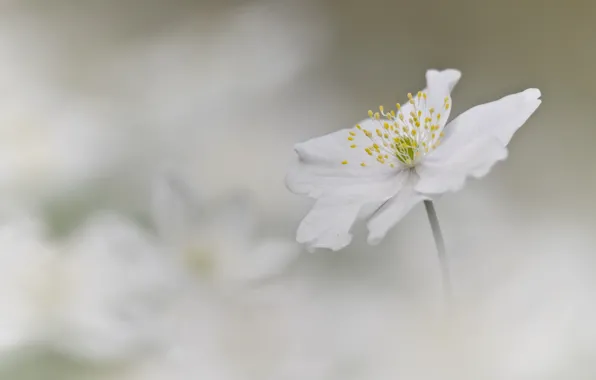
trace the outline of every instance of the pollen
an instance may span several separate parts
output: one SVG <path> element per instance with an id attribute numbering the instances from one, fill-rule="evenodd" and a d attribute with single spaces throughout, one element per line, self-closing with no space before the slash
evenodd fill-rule
<path id="1" fill-rule="evenodd" d="M 349 163 L 347 162 L 349 161 L 345 160 L 341 162 L 343 165 L 347 165 Z"/>
<path id="2" fill-rule="evenodd" d="M 426 155 L 431 153 L 439 144 L 444 135 L 442 129 L 444 124 L 441 120 L 441 113 L 436 112 L 437 109 L 448 111 L 451 106 L 451 97 L 446 97 L 441 101 L 428 96 L 427 92 L 420 91 L 415 94 L 407 93 L 408 102 L 403 105 L 399 103 L 395 103 L 395 110 L 385 110 L 383 105 L 378 107 L 379 112 L 368 111 L 369 123 L 378 123 L 377 127 L 365 129 L 358 125 L 355 131 L 350 132 L 348 140 L 353 142 L 358 130 L 371 141 L 370 145 L 362 147 L 365 154 L 376 159 L 371 163 L 360 162 L 361 167 L 372 165 L 387 165 L 392 168 L 401 166 L 414 167 Z M 356 144 L 348 144 L 352 148 L 357 148 Z"/>

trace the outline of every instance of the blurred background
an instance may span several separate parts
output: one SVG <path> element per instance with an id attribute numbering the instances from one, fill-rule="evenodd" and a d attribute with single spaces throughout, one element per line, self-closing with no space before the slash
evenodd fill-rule
<path id="1" fill-rule="evenodd" d="M 0 1 L 0 353 L 0 379 L 206 379 L 210 380 L 505 379 L 593 379 L 596 375 L 596 279 L 593 154 L 596 52 L 595 3 L 587 0 L 560 2 L 532 0 L 473 1 L 305 0 L 4 0 Z M 307 252 L 293 243 L 298 224 L 312 204 L 285 189 L 284 178 L 297 142 L 353 125 L 380 104 L 393 104 L 424 87 L 424 72 L 430 68 L 457 68 L 464 73 L 453 95 L 454 116 L 471 107 L 529 87 L 541 88 L 543 105 L 511 142 L 509 156 L 481 181 L 470 181 L 463 191 L 443 196 L 436 204 L 444 232 L 454 286 L 454 308 L 445 309 L 437 257 L 423 206 L 416 207 L 378 247 L 366 246 L 364 225 L 356 225 L 353 245 L 339 252 Z"/>

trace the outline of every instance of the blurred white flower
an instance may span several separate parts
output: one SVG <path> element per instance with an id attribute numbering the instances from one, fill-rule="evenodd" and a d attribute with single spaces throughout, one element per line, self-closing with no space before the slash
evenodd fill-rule
<path id="1" fill-rule="evenodd" d="M 0 115 L 0 194 L 6 201 L 15 202 L 27 207 L 49 197 L 74 189 L 92 180 L 105 177 L 107 172 L 120 157 L 119 149 L 122 145 L 116 140 L 117 134 L 110 127 L 106 115 L 81 103 L 66 99 L 59 94 L 45 92 L 46 99 L 42 101 L 32 98 L 12 99 L 2 104 L 2 111 Z"/>
<path id="2" fill-rule="evenodd" d="M 121 360 L 133 357 L 156 347 L 164 339 L 162 321 L 167 312 L 172 292 L 177 285 L 178 272 L 170 259 L 150 237 L 133 224 L 115 215 L 106 214 L 95 216 L 79 229 L 68 243 L 58 279 L 61 287 L 60 301 L 56 306 L 55 348 L 77 357 L 94 360 Z"/>
<path id="3" fill-rule="evenodd" d="M 297 240 L 314 248 L 320 247 L 339 250 L 351 242 L 350 228 L 357 217 L 368 216 L 369 244 L 378 243 L 395 224 L 419 202 L 445 192 L 460 190 L 467 177 L 482 177 L 488 173 L 493 164 L 507 157 L 506 147 L 516 130 L 528 119 L 541 103 L 539 90 L 531 89 L 470 109 L 446 125 L 451 109 L 450 93 L 461 76 L 459 71 L 450 69 L 442 71 L 430 70 L 426 73 L 427 88 L 416 95 L 408 94 L 408 102 L 402 106 L 398 104 L 397 111 L 385 112 L 382 106 L 377 114 L 369 110 L 369 117 L 351 129 L 344 129 L 294 146 L 300 160 L 290 171 L 286 180 L 289 189 L 298 194 L 305 194 L 317 200 L 313 208 L 298 227 Z"/>
<path id="4" fill-rule="evenodd" d="M 231 380 L 235 379 L 230 368 L 233 366 L 221 352 L 220 334 L 225 325 L 221 321 L 222 315 L 216 305 L 202 298 L 203 294 L 192 294 L 197 289 L 187 289 L 176 296 L 174 301 L 175 307 L 171 311 L 164 322 L 166 336 L 161 348 L 134 362 L 130 366 L 112 371 L 106 376 L 100 376 L 99 379 L 122 380 L 186 380 L 190 376 L 202 379 L 223 380 Z"/>
<path id="5" fill-rule="evenodd" d="M 313 53 L 320 49 L 327 36 L 315 9 L 301 1 L 290 1 L 278 8 L 268 1 L 258 1 L 234 5 L 229 8 L 225 6 L 205 11 L 199 6 L 191 7 L 187 13 L 180 15 L 165 29 L 159 29 L 145 36 L 143 40 L 136 38 L 125 49 L 113 51 L 102 60 L 98 68 L 102 79 L 114 84 L 114 97 L 124 97 L 125 104 L 152 125 L 158 125 L 163 132 L 171 132 L 172 124 L 190 121 L 196 128 L 196 116 L 218 119 L 232 103 L 235 108 L 245 106 L 247 99 L 250 103 L 257 97 L 268 94 L 291 82 L 313 59 Z M 162 137 L 171 138 L 171 133 L 164 133 Z"/>
<path id="6" fill-rule="evenodd" d="M 295 258 L 300 248 L 292 242 L 280 239 L 257 239 L 255 235 L 257 222 L 253 205 L 244 194 L 226 199 L 217 207 L 207 207 L 198 201 L 196 194 L 187 183 L 182 180 L 169 177 L 156 181 L 153 197 L 153 218 L 159 234 L 166 244 L 174 250 L 179 260 L 199 279 L 221 285 L 237 285 L 260 280 L 280 273 Z"/>
<path id="7" fill-rule="evenodd" d="M 0 57 L 3 63 L 0 73 L 0 194 L 6 203 L 20 203 L 19 207 L 28 207 L 39 200 L 76 188 L 90 179 L 103 178 L 113 163 L 118 161 L 122 145 L 118 129 L 113 127 L 116 117 L 108 112 L 103 105 L 88 96 L 73 93 L 66 88 L 64 77 L 60 78 L 56 70 L 65 67 L 58 45 L 65 40 L 56 35 L 54 30 L 49 30 L 46 20 L 33 12 L 22 12 L 7 6 L 6 12 L 2 14 L 0 26 Z"/>
<path id="8" fill-rule="evenodd" d="M 52 309 L 54 294 L 51 285 L 55 273 L 56 251 L 46 240 L 42 226 L 38 221 L 28 218 L 24 218 L 1 224 L 0 229 L 0 267 L 2 271 L 0 275 L 0 355 L 14 352 L 26 347 L 45 343 L 47 328 L 47 321 Z"/>
<path id="9" fill-rule="evenodd" d="M 154 223 L 163 244 L 167 246 L 181 269 L 183 284 L 173 298 L 164 326 L 166 338 L 160 350 L 128 368 L 113 375 L 110 379 L 156 379 L 186 379 L 189 375 L 216 380 L 227 380 L 253 378 L 248 372 L 267 373 L 276 363 L 268 357 L 275 350 L 264 353 L 264 340 L 279 330 L 272 328 L 280 321 L 271 313 L 262 313 L 264 306 L 261 299 L 252 298 L 246 291 L 257 282 L 280 273 L 299 251 L 298 246 L 293 242 L 271 239 L 260 240 L 255 236 L 256 220 L 252 203 L 243 195 L 224 199 L 214 204 L 202 203 L 195 190 L 182 179 L 170 175 L 159 177 L 155 182 L 152 211 Z M 260 350 L 246 350 L 260 344 Z M 228 294 L 227 290 L 241 291 Z"/>

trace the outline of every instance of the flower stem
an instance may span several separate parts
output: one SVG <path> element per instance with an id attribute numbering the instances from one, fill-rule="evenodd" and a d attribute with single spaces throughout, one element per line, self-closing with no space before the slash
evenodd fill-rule
<path id="1" fill-rule="evenodd" d="M 443 287 L 447 301 L 450 302 L 452 295 L 450 278 L 448 264 L 445 250 L 445 246 L 436 211 L 433 202 L 429 200 L 425 200 L 424 203 L 427 213 L 432 231 L 436 246 L 441 268 L 443 284 Z"/>

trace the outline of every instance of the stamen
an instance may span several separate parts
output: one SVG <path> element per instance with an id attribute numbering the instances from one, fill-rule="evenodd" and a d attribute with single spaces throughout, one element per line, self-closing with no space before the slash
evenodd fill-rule
<path id="1" fill-rule="evenodd" d="M 408 101 L 403 112 L 401 103 L 395 103 L 396 110 L 385 111 L 384 106 L 379 105 L 379 112 L 368 111 L 368 117 L 379 124 L 377 128 L 364 129 L 358 124 L 355 130 L 359 130 L 371 141 L 372 145 L 362 147 L 366 155 L 374 157 L 379 164 L 387 164 L 392 168 L 401 163 L 409 167 L 414 166 L 420 158 L 429 153 L 437 146 L 444 135 L 441 129 L 441 114 L 436 112 L 435 108 L 428 105 L 428 96 L 426 92 L 418 91 L 415 96 L 411 93 L 407 93 Z M 450 97 L 446 96 L 441 107 L 447 111 L 450 107 Z M 353 141 L 356 135 L 356 131 L 350 131 L 348 140 Z M 356 148 L 357 144 L 350 144 L 350 148 Z M 368 166 L 365 162 L 360 162 L 362 167 Z"/>

